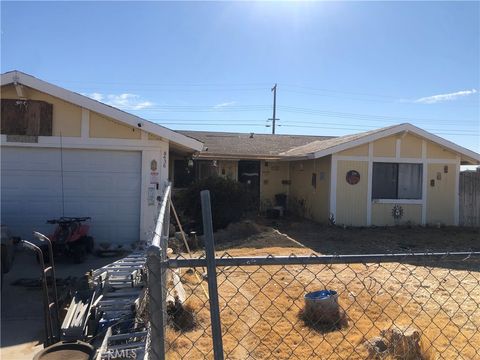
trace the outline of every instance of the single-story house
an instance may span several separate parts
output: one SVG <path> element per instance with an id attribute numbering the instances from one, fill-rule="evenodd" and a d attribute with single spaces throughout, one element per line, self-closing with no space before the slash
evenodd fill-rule
<path id="1" fill-rule="evenodd" d="M 1 74 L 1 222 L 9 227 L 14 234 L 30 240 L 33 229 L 48 234 L 52 232 L 52 225 L 47 225 L 46 220 L 63 216 L 91 216 L 91 233 L 97 241 L 124 244 L 147 239 L 151 236 L 157 211 L 157 198 L 167 185 L 170 154 L 174 153 L 178 156 L 189 156 L 203 147 L 201 142 L 149 121 L 18 71 Z"/>
<path id="2" fill-rule="evenodd" d="M 253 134 L 217 133 L 182 131 L 183 134 L 196 138 L 204 143 L 204 150 L 196 156 L 196 165 L 186 169 L 184 159 L 176 158 L 171 163 L 174 185 L 185 186 L 185 172 L 197 178 L 213 174 L 229 177 L 248 183 L 256 189 L 259 195 L 261 207 L 265 209 L 275 205 L 275 195 L 280 193 L 287 194 L 288 208 L 308 218 L 323 223 L 334 222 L 339 225 L 358 226 L 406 224 L 430 224 L 459 225 L 459 181 L 460 165 L 480 165 L 480 155 L 474 152 L 410 124 L 406 123 L 357 134 L 335 137 L 325 137 Z M 176 174 L 180 174 L 178 181 Z"/>
<path id="3" fill-rule="evenodd" d="M 189 184 L 195 179 L 202 179 L 212 175 L 217 175 L 235 180 L 249 185 L 261 198 L 264 202 L 263 207 L 268 206 L 275 194 L 287 192 L 289 188 L 288 181 L 289 163 L 279 161 L 283 159 L 280 154 L 294 148 L 311 143 L 318 140 L 325 140 L 332 137 L 318 136 L 292 135 L 281 135 L 195 131 L 178 131 L 184 135 L 195 138 L 204 143 L 204 150 L 196 154 L 193 164 L 190 159 L 172 157 L 171 166 L 172 181 L 175 188 L 181 188 Z"/>

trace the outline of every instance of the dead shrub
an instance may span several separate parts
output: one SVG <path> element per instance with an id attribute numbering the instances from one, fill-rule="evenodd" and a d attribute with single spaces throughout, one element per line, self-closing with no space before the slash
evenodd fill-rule
<path id="1" fill-rule="evenodd" d="M 169 302 L 167 306 L 167 323 L 174 329 L 181 332 L 185 332 L 190 331 L 196 328 L 197 324 L 197 320 L 195 314 L 197 310 L 194 303 L 188 301 L 183 304 L 180 302 L 178 297 L 175 297 L 174 303 Z"/>

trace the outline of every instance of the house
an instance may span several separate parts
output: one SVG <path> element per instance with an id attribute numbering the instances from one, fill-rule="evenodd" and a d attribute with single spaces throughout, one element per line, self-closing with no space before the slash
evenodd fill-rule
<path id="1" fill-rule="evenodd" d="M 480 165 L 480 155 L 474 152 L 407 123 L 361 133 L 337 137 L 302 137 L 279 135 L 235 134 L 182 132 L 204 142 L 205 149 L 197 157 L 202 163 L 193 168 L 200 177 L 212 173 L 240 180 L 245 176 L 257 185 L 262 207 L 267 208 L 275 204 L 275 194 L 282 193 L 287 195 L 289 209 L 313 220 L 323 223 L 334 221 L 338 225 L 358 226 L 406 224 L 432 224 L 459 225 L 459 181 L 460 165 Z"/>
<path id="2" fill-rule="evenodd" d="M 188 159 L 180 158 L 172 158 L 171 165 L 172 182 L 176 188 L 181 188 L 187 185 L 195 179 L 201 179 L 213 175 L 217 175 L 232 179 L 247 184 L 260 197 L 262 208 L 273 206 L 275 194 L 289 192 L 289 163 L 281 160 L 285 159 L 280 154 L 289 150 L 320 140 L 330 139 L 332 137 L 297 135 L 280 135 L 245 133 L 208 132 L 204 131 L 178 131 L 183 134 L 197 139 L 205 144 L 203 151 L 195 155 L 195 161 L 188 166 Z"/>
<path id="3" fill-rule="evenodd" d="M 1 74 L 1 222 L 9 226 L 13 233 L 29 240 L 33 229 L 48 234 L 52 232 L 52 225 L 47 225 L 46 220 L 63 216 L 91 216 L 91 232 L 98 242 L 125 244 L 149 238 L 153 229 L 157 208 L 157 198 L 163 191 L 168 179 L 169 155 L 188 156 L 202 149 L 202 143 L 157 124 L 20 72 L 14 71 Z"/>

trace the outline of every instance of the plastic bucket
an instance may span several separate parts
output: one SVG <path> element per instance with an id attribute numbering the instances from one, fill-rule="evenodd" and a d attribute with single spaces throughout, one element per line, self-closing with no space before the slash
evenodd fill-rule
<path id="1" fill-rule="evenodd" d="M 305 307 L 304 311 L 305 315 L 313 321 L 322 322 L 337 322 L 339 319 L 339 312 L 338 295 L 336 291 L 332 290 L 321 290 L 308 293 L 304 296 L 305 303 Z"/>

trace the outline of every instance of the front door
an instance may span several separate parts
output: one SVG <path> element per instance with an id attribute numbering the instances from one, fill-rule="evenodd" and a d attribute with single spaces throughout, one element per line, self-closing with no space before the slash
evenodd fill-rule
<path id="1" fill-rule="evenodd" d="M 259 198 L 260 192 L 260 161 L 238 161 L 238 180 L 239 182 L 247 185 L 254 194 Z"/>

